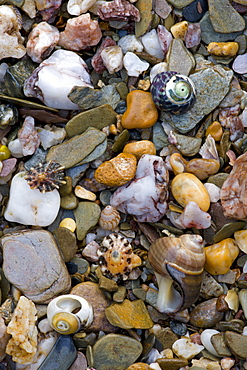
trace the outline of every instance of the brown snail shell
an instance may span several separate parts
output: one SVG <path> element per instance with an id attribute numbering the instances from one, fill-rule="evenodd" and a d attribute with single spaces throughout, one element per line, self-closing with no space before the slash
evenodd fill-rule
<path id="1" fill-rule="evenodd" d="M 184 234 L 179 237 L 165 237 L 157 239 L 151 246 L 149 250 L 148 258 L 156 274 L 158 273 L 160 276 L 172 279 L 176 284 L 176 300 L 179 292 L 181 297 L 180 302 L 177 306 L 172 303 L 170 307 L 174 307 L 168 312 L 174 312 L 182 310 L 191 306 L 197 299 L 199 295 L 205 261 L 204 242 L 201 236 L 188 234 Z M 158 283 L 160 279 L 157 279 Z"/>

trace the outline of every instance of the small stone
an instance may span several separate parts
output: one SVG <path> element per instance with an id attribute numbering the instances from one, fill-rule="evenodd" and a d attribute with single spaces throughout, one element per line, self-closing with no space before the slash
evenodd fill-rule
<path id="1" fill-rule="evenodd" d="M 92 193 L 94 192 L 89 191 L 81 186 L 79 185 L 77 185 L 74 190 L 75 194 L 78 198 L 84 199 L 92 201 L 95 201 L 96 199 L 96 194 Z"/>
<path id="2" fill-rule="evenodd" d="M 157 122 L 153 127 L 153 136 L 152 140 L 156 148 L 156 150 L 159 150 L 163 148 L 163 147 L 167 147 L 169 144 L 169 142 L 168 137 L 163 128 L 160 122 Z"/>
<path id="3" fill-rule="evenodd" d="M 121 303 L 114 303 L 105 310 L 105 314 L 108 320 L 112 325 L 117 326 L 124 329 L 129 329 L 133 328 L 138 329 L 149 329 L 154 325 L 149 315 L 145 305 L 142 300 L 128 301 L 130 300 L 126 299 Z"/>
<path id="4" fill-rule="evenodd" d="M 108 186 L 119 186 L 124 184 L 131 180 L 134 176 L 136 171 L 136 167 L 137 161 L 135 156 L 131 154 L 127 153 L 122 153 L 108 161 L 102 163 L 96 170 L 94 175 L 97 182 L 104 184 Z"/>
<path id="5" fill-rule="evenodd" d="M 83 240 L 90 229 L 96 225 L 98 221 L 100 216 L 101 210 L 100 206 L 95 203 L 91 202 L 84 201 L 80 202 L 79 202 L 78 206 L 74 211 L 76 222 L 77 227 L 76 231 L 78 240 Z"/>
<path id="6" fill-rule="evenodd" d="M 191 359 L 201 352 L 204 348 L 204 346 L 197 344 L 192 342 L 190 338 L 183 338 L 179 339 L 173 343 L 172 348 L 173 352 L 180 358 L 187 360 Z"/>
<path id="7" fill-rule="evenodd" d="M 179 339 L 177 335 L 168 327 L 164 328 L 159 325 L 154 325 L 153 328 L 150 329 L 150 332 L 155 334 L 155 336 L 160 342 L 162 344 L 163 350 L 169 348 L 171 349 L 174 342 L 178 340 Z"/>
<path id="8" fill-rule="evenodd" d="M 102 330 L 107 333 L 115 333 L 118 329 L 110 324 L 108 320 L 106 319 L 105 314 L 105 309 L 110 305 L 111 301 L 107 299 L 103 291 L 99 288 L 98 284 L 90 282 L 85 282 L 76 285 L 70 292 L 71 294 L 75 294 L 80 296 L 87 300 L 91 304 L 93 309 L 94 317 L 93 322 L 87 330 L 90 332 L 98 332 Z"/>
<path id="9" fill-rule="evenodd" d="M 141 40 L 144 46 L 144 51 L 150 55 L 161 60 L 164 59 L 164 53 L 162 49 L 162 44 L 159 38 L 157 31 L 154 29 L 152 29 L 152 30 L 144 34 L 146 35 L 142 36 Z"/>
<path id="10" fill-rule="evenodd" d="M 190 22 L 198 22 L 204 15 L 208 9 L 208 6 L 207 1 L 203 0 L 196 0 L 194 1 L 183 9 L 182 13 L 185 19 Z"/>
<path id="11" fill-rule="evenodd" d="M 223 312 L 220 312 L 216 310 L 216 308 L 217 298 L 213 298 L 211 299 L 198 304 L 191 312 L 190 317 L 190 323 L 195 326 L 197 326 L 201 328 L 209 328 L 214 326 L 223 318 L 224 314 Z"/>
<path id="12" fill-rule="evenodd" d="M 244 312 L 245 319 L 247 316 L 247 289 L 241 289 L 239 293 L 238 294 L 240 303 Z"/>
<path id="13" fill-rule="evenodd" d="M 66 168 L 70 168 L 79 163 L 84 159 L 100 144 L 106 139 L 106 135 L 102 132 L 97 129 L 93 128 L 89 128 L 82 134 L 74 137 L 58 145 L 52 147 L 48 152 L 46 158 L 47 161 L 53 160 Z"/>
<path id="14" fill-rule="evenodd" d="M 245 54 L 239 55 L 235 58 L 233 63 L 232 68 L 236 73 L 242 74 L 246 74 L 247 72 L 247 53 L 243 53 Z"/>
<path id="15" fill-rule="evenodd" d="M 132 52 L 127 52 L 123 58 L 123 64 L 125 69 L 126 69 L 128 76 L 138 77 L 141 74 L 146 71 L 149 67 L 149 63 L 142 61 L 137 55 Z"/>
<path id="16" fill-rule="evenodd" d="M 68 370 L 87 370 L 87 361 L 86 357 L 82 352 L 78 351 L 77 352 L 77 356 L 75 360 Z"/>
<path id="17" fill-rule="evenodd" d="M 74 194 L 72 192 L 71 194 L 61 197 L 60 203 L 60 207 L 64 209 L 71 210 L 75 209 L 78 205 L 78 200 Z"/>
<path id="18" fill-rule="evenodd" d="M 139 11 L 140 15 L 140 19 L 141 18 L 139 22 L 135 22 L 135 36 L 138 38 L 142 36 L 148 31 L 150 30 L 150 28 L 152 21 L 153 17 L 152 16 L 152 1 L 150 0 L 139 0 L 136 2 L 136 6 Z"/>
<path id="19" fill-rule="evenodd" d="M 137 128 L 142 129 L 148 128 L 154 125 L 158 118 L 158 111 L 152 99 L 151 93 L 140 90 L 132 90 L 127 96 L 127 109 L 122 117 L 122 123 L 121 121 L 123 127 L 129 129 Z"/>
<path id="20" fill-rule="evenodd" d="M 182 21 L 177 23 L 176 23 L 171 27 L 170 31 L 175 39 L 178 38 L 183 40 L 185 39 L 185 35 L 187 31 L 188 27 L 188 22 L 186 21 Z"/>
<path id="21" fill-rule="evenodd" d="M 200 290 L 200 294 L 203 298 L 208 299 L 212 297 L 219 297 L 223 292 L 224 291 L 222 285 L 221 285 L 213 278 L 214 277 L 207 272 L 205 270 L 203 273 L 201 288 Z"/>
<path id="22" fill-rule="evenodd" d="M 116 152 L 120 152 L 123 148 L 124 146 L 128 141 L 130 137 L 129 131 L 126 129 L 125 128 L 115 139 L 115 141 L 112 147 L 112 151 L 115 153 Z"/>
<path id="23" fill-rule="evenodd" d="M 183 135 L 173 132 L 176 142 L 175 144 L 178 149 L 179 147 L 179 151 L 185 156 L 193 156 L 197 154 L 201 148 L 202 140 L 201 138 L 194 137 Z M 190 172 L 192 171 L 187 171 Z"/>
<path id="24" fill-rule="evenodd" d="M 227 345 L 224 338 L 224 333 L 222 332 L 223 333 L 214 334 L 211 338 L 211 342 L 216 351 L 219 356 L 231 356 L 231 352 L 227 346 Z"/>
<path id="25" fill-rule="evenodd" d="M 244 19 L 233 7 L 228 0 L 220 0 L 216 2 L 213 0 L 209 0 L 208 2 L 210 18 L 215 31 L 221 33 L 229 33 L 234 32 L 243 31 L 245 27 L 245 23 Z"/>
<path id="26" fill-rule="evenodd" d="M 236 56 L 237 52 L 238 52 L 239 46 L 237 42 L 212 42 L 208 45 L 207 49 L 209 53 L 214 55 L 217 56 L 229 57 Z"/>
<path id="27" fill-rule="evenodd" d="M 182 40 L 180 39 L 173 39 L 173 40 L 170 46 L 167 56 L 168 70 L 172 71 L 176 71 L 176 72 L 186 76 L 188 76 L 195 65 L 195 61 L 193 56 L 191 52 L 186 48 Z M 181 58 L 183 59 L 183 63 L 180 63 Z"/>
<path id="28" fill-rule="evenodd" d="M 185 42 L 186 48 L 191 48 L 199 45 L 201 41 L 201 31 L 200 24 L 198 23 L 189 23 L 187 31 L 185 35 Z"/>
<path id="29" fill-rule="evenodd" d="M 188 365 L 188 361 L 184 359 L 172 358 L 173 359 L 162 358 L 158 358 L 156 361 L 162 370 L 179 370 L 179 369 L 187 366 Z"/>
<path id="30" fill-rule="evenodd" d="M 75 219 L 69 218 L 65 218 L 60 222 L 59 227 L 63 227 L 69 229 L 72 233 L 74 232 L 76 228 L 76 224 L 74 220 Z"/>
<path id="31" fill-rule="evenodd" d="M 78 247 L 77 248 L 77 243 L 76 239 L 75 234 L 65 227 L 59 227 L 53 231 L 53 235 L 55 236 L 57 242 L 63 257 L 64 261 L 67 262 L 74 258 Z"/>
<path id="32" fill-rule="evenodd" d="M 139 362 L 137 363 L 136 363 L 128 367 L 126 370 L 152 370 L 152 369 L 148 364 Z"/>
<path id="33" fill-rule="evenodd" d="M 99 279 L 99 288 L 105 291 L 111 292 L 115 292 L 118 290 L 118 286 L 116 282 L 114 280 L 106 278 L 102 273 L 99 267 L 96 270 L 96 274 Z"/>
<path id="34" fill-rule="evenodd" d="M 113 298 L 114 302 L 120 303 L 124 301 L 126 294 L 126 288 L 123 286 L 118 286 L 118 290 L 113 294 Z"/>
<path id="35" fill-rule="evenodd" d="M 247 356 L 247 336 L 243 335 L 230 331 L 226 331 L 224 337 L 227 345 L 232 354 L 238 358 L 243 359 L 245 359 Z"/>
<path id="36" fill-rule="evenodd" d="M 128 153 L 132 154 L 136 156 L 137 160 L 144 154 L 156 155 L 156 150 L 155 146 L 152 141 L 146 140 L 141 140 L 139 141 L 131 142 L 126 144 L 123 149 L 123 153 Z"/>
<path id="37" fill-rule="evenodd" d="M 76 135 L 79 135 L 86 131 L 89 127 L 93 127 L 100 130 L 104 127 L 109 126 L 116 123 L 116 114 L 110 105 L 106 104 L 102 105 L 85 111 L 78 114 L 72 118 L 68 121 L 65 127 L 67 133 L 70 138 Z"/>
<path id="38" fill-rule="evenodd" d="M 126 370 L 128 366 L 132 365 L 137 359 L 140 355 L 142 351 L 142 346 L 140 342 L 133 338 L 123 335 L 113 334 L 109 334 L 104 336 L 97 341 L 93 347 L 93 352 L 94 366 L 96 369 L 105 370 L 113 369 L 116 370 Z"/>

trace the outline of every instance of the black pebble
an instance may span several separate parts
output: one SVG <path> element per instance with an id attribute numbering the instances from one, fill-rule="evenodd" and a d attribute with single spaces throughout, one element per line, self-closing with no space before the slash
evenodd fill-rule
<path id="1" fill-rule="evenodd" d="M 183 9 L 182 13 L 185 19 L 190 22 L 197 22 L 201 20 L 201 19 L 207 11 L 208 9 L 208 4 L 206 0 L 196 0 Z"/>

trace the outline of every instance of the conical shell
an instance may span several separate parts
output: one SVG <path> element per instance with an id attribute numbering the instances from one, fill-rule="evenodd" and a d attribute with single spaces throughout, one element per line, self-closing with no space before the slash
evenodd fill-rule
<path id="1" fill-rule="evenodd" d="M 107 205 L 101 212 L 100 218 L 99 220 L 99 224 L 103 229 L 108 230 L 115 230 L 118 225 L 120 221 L 120 215 L 118 211 L 113 207 L 111 205 Z"/>

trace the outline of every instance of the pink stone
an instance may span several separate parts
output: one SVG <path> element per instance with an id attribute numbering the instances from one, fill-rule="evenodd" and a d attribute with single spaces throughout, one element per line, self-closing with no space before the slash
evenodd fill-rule
<path id="1" fill-rule="evenodd" d="M 6 177 L 8 175 L 14 170 L 17 160 L 16 158 L 10 158 L 2 161 L 3 166 L 0 174 L 1 177 Z"/>
<path id="2" fill-rule="evenodd" d="M 236 57 L 233 63 L 232 68 L 236 73 L 242 74 L 246 74 L 247 72 L 247 53 L 241 55 L 239 55 Z"/>
<path id="3" fill-rule="evenodd" d="M 22 146 L 22 151 L 24 156 L 30 155 L 33 154 L 40 144 L 40 140 L 37 132 L 34 126 L 34 121 L 33 117 L 29 116 L 27 116 L 24 121 L 22 128 L 18 131 L 18 138 Z"/>
<path id="4" fill-rule="evenodd" d="M 38 10 L 42 16 L 42 19 L 46 21 L 48 20 L 56 13 L 57 9 L 61 6 L 62 0 L 35 0 L 35 4 Z"/>
<path id="5" fill-rule="evenodd" d="M 129 1 L 125 0 L 112 0 L 114 1 L 109 1 L 102 4 L 98 9 L 98 14 L 102 20 L 110 21 L 110 20 L 114 21 L 116 20 L 121 21 L 121 20 L 125 21 L 132 20 L 138 22 L 140 21 L 140 14 L 138 9 L 132 4 Z"/>
<path id="6" fill-rule="evenodd" d="M 99 25 L 97 20 L 91 20 L 90 14 L 86 13 L 74 18 L 68 20 L 64 31 L 60 33 L 59 45 L 69 50 L 78 51 L 98 44 L 101 39 L 102 35 Z"/>
<path id="7" fill-rule="evenodd" d="M 163 26 L 162 25 L 158 25 L 157 30 L 157 32 L 161 47 L 164 54 L 165 55 L 167 54 L 169 47 L 173 38 L 172 34 Z"/>
<path id="8" fill-rule="evenodd" d="M 187 31 L 185 35 L 185 44 L 187 48 L 191 48 L 200 44 L 201 40 L 201 31 L 200 24 L 198 23 L 189 23 Z"/>
<path id="9" fill-rule="evenodd" d="M 101 58 L 101 53 L 103 49 L 109 46 L 115 46 L 116 44 L 116 43 L 111 37 L 107 36 L 107 37 L 103 39 L 101 44 L 98 48 L 95 54 L 92 58 L 91 63 L 94 69 L 97 73 L 103 73 L 106 68 L 103 63 L 102 56 Z"/>

